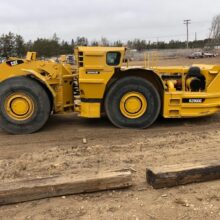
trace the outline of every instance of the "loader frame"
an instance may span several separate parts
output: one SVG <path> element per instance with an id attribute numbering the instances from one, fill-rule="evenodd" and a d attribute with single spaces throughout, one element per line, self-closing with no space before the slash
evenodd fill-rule
<path id="1" fill-rule="evenodd" d="M 113 89 L 120 90 L 120 82 L 127 82 L 123 79 L 132 79 L 127 81 L 133 86 L 135 91 L 131 90 L 126 94 L 121 96 L 122 101 L 119 103 L 121 111 L 120 115 L 128 116 L 128 120 L 139 119 L 134 116 L 143 117 L 149 106 L 152 106 L 151 111 L 159 111 L 162 116 L 166 118 L 174 118 L 197 117 L 210 115 L 220 111 L 220 65 L 214 65 L 173 66 L 169 67 L 148 67 L 144 66 L 134 67 L 130 67 L 123 64 L 126 48 L 122 47 L 76 47 L 74 53 L 77 65 L 73 66 L 64 62 L 58 63 L 51 61 L 37 60 L 35 52 L 28 52 L 26 59 L 10 58 L 4 63 L 0 65 L 0 89 L 2 84 L 7 84 L 7 80 L 19 77 L 26 77 L 41 85 L 48 95 L 50 100 L 51 110 L 54 114 L 63 113 L 77 112 L 80 117 L 89 118 L 100 118 L 108 109 L 108 105 L 105 104 L 107 99 L 109 103 L 109 93 L 114 93 Z M 159 109 L 154 109 L 154 105 L 144 98 L 141 92 L 145 89 L 142 85 L 146 85 L 148 90 L 154 93 L 157 98 L 157 105 Z M 23 103 L 21 96 L 15 105 Z M 140 107 L 140 113 L 136 113 L 132 116 L 132 111 L 137 111 Z M 22 112 L 19 106 L 16 106 L 16 112 Z M 133 85 L 132 80 L 139 84 Z M 199 72 L 195 76 L 195 70 Z M 122 85 L 125 89 L 127 85 Z M 192 68 L 194 72 L 191 75 Z M 152 98 L 150 102 L 154 102 Z M 10 103 L 6 105 L 10 107 Z M 21 109 L 25 109 L 22 105 Z"/>

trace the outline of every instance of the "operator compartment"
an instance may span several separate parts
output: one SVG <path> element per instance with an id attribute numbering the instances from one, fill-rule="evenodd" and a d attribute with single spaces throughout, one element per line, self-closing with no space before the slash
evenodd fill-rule
<path id="1" fill-rule="evenodd" d="M 77 60 L 78 69 L 79 73 L 79 88 L 81 101 L 80 110 L 80 116 L 90 118 L 99 118 L 101 115 L 101 109 L 106 88 L 107 84 L 114 74 L 116 69 L 121 67 L 125 50 L 125 48 L 121 47 L 79 47 L 75 49 L 75 56 Z"/>

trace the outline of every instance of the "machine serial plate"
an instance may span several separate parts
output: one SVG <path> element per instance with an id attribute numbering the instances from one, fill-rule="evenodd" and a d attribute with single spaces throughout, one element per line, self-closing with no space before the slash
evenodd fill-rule
<path id="1" fill-rule="evenodd" d="M 199 103 L 197 104 L 202 103 L 206 100 L 203 98 L 185 98 L 187 99 L 183 99 L 183 103 Z"/>

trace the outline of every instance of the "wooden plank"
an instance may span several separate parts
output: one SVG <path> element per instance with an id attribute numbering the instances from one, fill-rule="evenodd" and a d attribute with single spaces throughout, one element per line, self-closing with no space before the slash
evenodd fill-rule
<path id="1" fill-rule="evenodd" d="M 16 203 L 35 200 L 46 198 L 68 195 L 83 193 L 87 193 L 100 191 L 114 189 L 126 188 L 131 186 L 132 184 L 131 172 L 111 172 L 109 173 L 104 173 L 96 175 L 90 177 L 78 178 L 77 179 L 73 176 L 65 176 L 42 178 L 25 180 L 21 180 L 16 182 L 12 182 L 4 183 L 0 185 L 0 205 L 3 205 Z"/>
<path id="2" fill-rule="evenodd" d="M 194 164 L 183 164 L 166 166 L 153 168 L 147 168 L 146 174 L 147 178 L 147 182 L 151 185 L 156 189 L 168 187 L 171 187 L 179 185 L 184 185 L 186 184 L 202 182 L 220 179 L 220 162 L 218 161 L 214 161 L 207 164 L 198 164 L 200 163 Z"/>

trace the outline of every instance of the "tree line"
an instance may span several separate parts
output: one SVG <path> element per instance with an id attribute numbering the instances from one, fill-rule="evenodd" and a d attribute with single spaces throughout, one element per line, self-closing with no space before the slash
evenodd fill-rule
<path id="1" fill-rule="evenodd" d="M 33 51 L 37 52 L 40 57 L 47 57 L 58 56 L 62 54 L 73 54 L 73 48 L 77 46 L 125 46 L 130 49 L 134 49 L 140 51 L 144 50 L 161 49 L 177 49 L 186 47 L 186 43 L 183 41 L 171 40 L 168 42 L 161 41 L 153 42 L 140 39 L 129 40 L 128 42 L 124 43 L 119 40 L 117 41 L 111 42 L 106 38 L 102 38 L 98 41 L 95 40 L 91 41 L 85 37 L 77 37 L 76 39 L 72 39 L 70 42 L 59 39 L 55 33 L 51 38 L 38 38 L 33 41 L 25 41 L 23 37 L 20 35 L 9 32 L 9 33 L 0 35 L 0 57 L 10 57 L 8 56 L 24 57 L 27 51 Z M 197 40 L 189 42 L 189 48 L 203 48 L 207 46 L 213 47 L 217 45 L 220 46 L 220 15 L 216 15 L 213 19 L 210 31 L 210 38 L 203 40 Z"/>
<path id="2" fill-rule="evenodd" d="M 126 46 L 130 49 L 134 49 L 140 51 L 144 50 L 159 49 L 172 49 L 185 48 L 185 42 L 172 40 L 169 42 L 165 42 L 161 41 L 157 42 L 153 42 L 137 39 L 131 40 L 124 44 L 120 41 L 111 42 L 107 39 L 103 38 L 99 41 L 90 41 L 85 37 L 77 37 L 75 40 L 73 39 L 69 42 L 59 39 L 56 34 L 50 38 L 39 38 L 33 41 L 29 41 L 25 42 L 24 38 L 20 35 L 9 32 L 8 34 L 2 34 L 0 37 L 0 56 L 5 57 L 14 56 L 21 57 L 25 56 L 27 51 L 33 51 L 37 52 L 39 56 L 43 57 L 47 57 L 58 56 L 62 54 L 73 54 L 73 48 L 77 46 Z M 203 48 L 211 40 L 207 39 L 206 40 L 202 40 L 190 42 L 189 45 L 192 48 Z"/>

